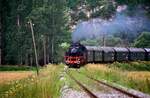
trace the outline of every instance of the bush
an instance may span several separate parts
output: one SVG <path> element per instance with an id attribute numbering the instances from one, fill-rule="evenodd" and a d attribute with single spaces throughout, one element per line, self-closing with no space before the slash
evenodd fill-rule
<path id="1" fill-rule="evenodd" d="M 35 70 L 35 67 L 25 66 L 0 66 L 0 71 L 26 71 Z"/>
<path id="2" fill-rule="evenodd" d="M 118 68 L 123 70 L 134 71 L 149 71 L 150 69 L 150 62 L 138 61 L 137 62 L 133 62 L 125 63 L 114 62 L 113 64 L 108 65 L 109 67 L 114 68 Z"/>

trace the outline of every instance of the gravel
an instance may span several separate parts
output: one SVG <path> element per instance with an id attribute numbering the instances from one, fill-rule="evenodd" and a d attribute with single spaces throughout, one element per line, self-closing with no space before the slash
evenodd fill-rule
<path id="1" fill-rule="evenodd" d="M 90 98 L 85 92 L 73 90 L 74 89 L 66 89 L 62 91 L 62 95 L 61 98 Z"/>

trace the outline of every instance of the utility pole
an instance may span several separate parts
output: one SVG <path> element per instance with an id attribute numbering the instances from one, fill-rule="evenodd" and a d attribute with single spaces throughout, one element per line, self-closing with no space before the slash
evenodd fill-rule
<path id="1" fill-rule="evenodd" d="M 39 68 L 38 62 L 37 53 L 35 40 L 34 34 L 32 21 L 29 19 L 29 22 L 31 30 L 33 43 L 35 56 L 36 64 L 37 75 L 39 75 L 39 69 L 38 66 Z"/>

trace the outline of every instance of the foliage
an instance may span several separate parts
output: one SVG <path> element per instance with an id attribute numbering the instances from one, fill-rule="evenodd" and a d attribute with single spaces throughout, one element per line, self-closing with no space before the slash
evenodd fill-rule
<path id="1" fill-rule="evenodd" d="M 69 44 L 65 42 L 66 43 L 61 43 L 60 47 L 65 48 L 63 49 L 69 48 L 70 45 Z"/>
<path id="2" fill-rule="evenodd" d="M 105 37 L 104 42 L 105 40 L 105 45 L 108 46 L 121 46 L 121 39 L 119 37 L 109 36 L 107 37 Z M 103 46 L 104 43 L 102 39 L 104 38 L 99 37 L 101 38 L 91 39 L 87 39 L 80 42 L 84 45 L 93 46 Z"/>
<path id="3" fill-rule="evenodd" d="M 106 46 L 121 46 L 121 39 L 119 37 L 115 37 L 111 36 L 109 37 L 107 37 L 105 41 L 106 41 Z"/>
<path id="4" fill-rule="evenodd" d="M 110 68 L 118 68 L 122 70 L 135 71 L 149 71 L 150 69 L 150 62 L 144 61 L 140 61 L 138 62 L 123 63 L 115 62 L 114 63 L 109 65 Z"/>
<path id="5" fill-rule="evenodd" d="M 144 47 L 147 48 L 145 47 L 149 48 L 150 46 L 150 32 L 144 32 L 135 40 L 134 45 L 136 47 Z"/>
<path id="6" fill-rule="evenodd" d="M 98 40 L 94 39 L 87 39 L 89 40 L 85 40 L 81 42 L 83 45 L 92 46 L 98 46 L 99 45 Z"/>

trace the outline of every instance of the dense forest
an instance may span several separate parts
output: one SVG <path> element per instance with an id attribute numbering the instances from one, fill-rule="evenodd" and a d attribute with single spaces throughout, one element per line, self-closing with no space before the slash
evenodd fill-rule
<path id="1" fill-rule="evenodd" d="M 0 3 L 0 60 L 0 64 L 23 65 L 31 65 L 29 66 L 35 65 L 35 59 L 33 43 L 34 41 L 37 52 L 37 56 L 38 62 L 41 66 L 48 63 L 57 63 L 63 61 L 63 56 L 65 48 L 72 42 L 71 34 L 76 27 L 78 22 L 85 21 L 96 18 L 99 18 L 107 20 L 111 19 L 116 13 L 116 10 L 119 5 L 124 5 L 128 6 L 128 11 L 125 13 L 132 16 L 136 8 L 139 7 L 143 10 L 146 17 L 150 18 L 150 4 L 149 0 L 1 0 Z M 150 47 L 150 31 L 141 31 L 134 36 L 131 32 L 117 32 L 110 36 L 106 36 L 105 43 L 106 46 L 125 46 L 146 47 Z M 104 45 L 104 41 L 103 38 L 95 38 L 89 39 L 82 40 L 82 43 L 86 45 Z M 32 40 L 34 34 L 35 41 Z"/>

